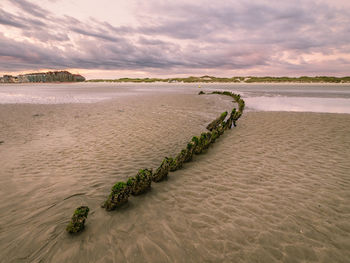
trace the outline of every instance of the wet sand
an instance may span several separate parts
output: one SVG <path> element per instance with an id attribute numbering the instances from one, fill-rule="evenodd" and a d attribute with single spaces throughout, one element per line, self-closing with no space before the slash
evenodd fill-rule
<path id="1" fill-rule="evenodd" d="M 194 161 L 185 165 L 183 169 L 170 174 L 167 181 L 152 185 L 152 190 L 147 194 L 129 199 L 129 204 L 118 211 L 107 212 L 99 206 L 106 199 L 113 184 L 137 173 L 140 168 L 156 168 L 165 156 L 173 156 L 183 148 L 193 135 L 199 135 L 208 123 L 223 111 L 233 108 L 230 99 L 218 96 L 199 96 L 195 94 L 158 93 L 119 97 L 109 101 L 90 104 L 70 104 L 52 105 L 14 104 L 0 105 L 0 148 L 0 262 L 282 262 L 347 262 L 350 256 L 350 114 L 336 114 L 275 112 L 245 112 L 237 127 L 228 131 L 205 153 L 195 157 Z M 67 235 L 65 228 L 75 208 L 80 205 L 88 205 L 91 209 L 84 232 L 76 236 Z"/>

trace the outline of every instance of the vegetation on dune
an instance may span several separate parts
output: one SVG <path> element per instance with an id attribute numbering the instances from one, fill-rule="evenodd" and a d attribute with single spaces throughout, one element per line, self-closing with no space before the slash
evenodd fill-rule
<path id="1" fill-rule="evenodd" d="M 292 77 L 272 77 L 266 76 L 268 77 L 250 77 L 245 80 L 246 83 L 267 82 L 279 83 L 283 82 L 302 83 L 349 83 L 350 81 L 350 76 L 344 77 L 321 76 L 309 77 L 310 76 Z"/>
<path id="2" fill-rule="evenodd" d="M 244 77 L 240 76 L 228 77 L 218 77 L 206 75 L 200 77 L 192 76 L 181 78 L 129 78 L 107 79 L 96 79 L 86 80 L 86 82 L 102 82 L 125 83 L 129 82 L 134 83 L 152 83 L 156 82 L 177 83 L 350 83 L 350 76 L 341 77 L 325 76 L 316 76 L 312 77 L 308 76 L 294 77 L 275 77 L 267 76 L 263 77 L 249 76 Z M 14 83 L 37 82 L 72 82 L 85 81 L 84 77 L 78 74 L 72 74 L 67 71 L 55 71 L 51 72 L 31 73 L 16 76 L 6 75 L 0 78 L 0 83 Z"/>
<path id="3" fill-rule="evenodd" d="M 108 79 L 96 79 L 88 80 L 88 82 L 119 82 L 148 83 L 157 82 L 178 83 L 176 82 L 185 83 L 265 83 L 263 82 L 270 83 L 350 83 L 350 76 L 343 77 L 323 76 L 319 76 L 311 77 L 307 76 L 295 77 L 270 77 L 272 76 L 260 77 L 250 76 L 244 77 L 240 76 L 225 78 L 210 76 L 209 75 L 198 77 L 192 76 L 184 78 L 163 78 L 165 79 L 157 78 L 130 78 Z"/>

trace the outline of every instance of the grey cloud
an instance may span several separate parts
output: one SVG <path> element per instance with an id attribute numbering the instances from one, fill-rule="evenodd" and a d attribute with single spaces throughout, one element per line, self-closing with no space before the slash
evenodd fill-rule
<path id="1" fill-rule="evenodd" d="M 155 45 L 159 46 L 166 45 L 167 43 L 158 39 L 151 39 L 143 37 L 140 37 L 138 42 L 142 45 Z"/>
<path id="2" fill-rule="evenodd" d="M 51 13 L 48 10 L 44 9 L 38 5 L 32 3 L 26 0 L 11 0 L 12 3 L 18 7 L 22 9 L 21 10 L 31 15 L 38 17 L 45 17 Z"/>
<path id="3" fill-rule="evenodd" d="M 92 18 L 87 23 L 70 16 L 57 17 L 50 12 L 28 1 L 16 0 L 14 4 L 23 9 L 34 10 L 35 20 L 28 15 L 19 16 L 0 10 L 0 24 L 22 29 L 22 35 L 35 39 L 38 43 L 21 42 L 1 36 L 0 41 L 0 53 L 1 69 L 25 69 L 69 67 L 92 69 L 98 69 L 173 70 L 186 72 L 191 69 L 216 70 L 221 69 L 225 70 L 261 68 L 281 68 L 295 72 L 297 68 L 306 70 L 317 69 L 315 65 L 305 63 L 293 64 L 281 58 L 280 54 L 287 51 L 292 57 L 315 52 L 330 54 L 336 51 L 350 53 L 350 12 L 311 1 L 277 1 L 272 4 L 262 1 L 237 1 L 233 5 L 231 1 L 214 2 L 206 1 L 196 3 L 155 1 L 151 0 L 143 3 L 140 8 L 138 27 L 118 26 Z M 336 63 L 345 67 L 346 62 L 338 60 Z M 40 16 L 41 12 L 47 16 Z"/>
<path id="4" fill-rule="evenodd" d="M 134 28 L 125 26 L 119 26 L 117 27 L 110 24 L 106 22 L 102 22 L 102 23 L 98 21 L 94 21 L 98 23 L 99 23 L 101 27 L 106 27 L 104 28 L 112 33 L 125 34 L 133 34 L 137 31 Z"/>
<path id="5" fill-rule="evenodd" d="M 1 60 L 6 57 L 6 63 L 2 64 L 3 69 L 7 70 L 11 70 L 15 69 L 22 70 L 30 68 L 36 69 L 42 67 L 64 67 L 66 62 L 61 53 L 58 49 L 53 48 L 49 50 L 44 48 L 38 48 L 37 46 L 27 42 L 17 42 L 0 35 L 0 56 Z"/>
<path id="6" fill-rule="evenodd" d="M 273 5 L 263 5 L 254 1 L 246 2 L 238 1 L 233 5 L 223 7 L 218 4 L 209 8 L 198 5 L 192 4 L 177 6 L 175 4 L 166 10 L 157 10 L 161 13 L 165 13 L 168 16 L 177 18 L 180 17 L 187 19 L 176 19 L 161 17 L 161 19 L 166 19 L 159 25 L 152 25 L 139 29 L 147 34 L 160 35 L 167 35 L 176 39 L 183 39 L 183 38 L 214 43 L 222 40 L 234 43 L 240 38 L 240 45 L 247 43 L 256 44 L 275 44 L 282 45 L 281 48 L 291 48 L 300 49 L 331 45 L 338 45 L 342 42 L 340 29 L 342 25 L 350 24 L 350 13 L 343 10 L 338 10 L 325 5 L 316 4 L 312 2 L 300 3 L 291 2 L 287 3 L 283 2 Z M 343 40 L 344 43 L 349 40 L 348 34 L 342 34 L 348 38 Z M 220 33 L 226 37 L 220 39 Z M 340 18 L 346 21 L 339 23 Z"/>
<path id="7" fill-rule="evenodd" d="M 83 35 L 96 38 L 105 40 L 118 42 L 119 38 L 112 36 L 108 35 L 108 32 L 106 35 L 106 32 L 95 32 L 91 31 L 94 29 L 86 30 L 79 28 L 75 27 L 71 27 L 70 30 L 82 35 Z"/>
<path id="8" fill-rule="evenodd" d="M 62 32 L 52 33 L 45 30 L 36 30 L 28 29 L 23 32 L 23 35 L 30 38 L 33 38 L 42 42 L 62 42 L 69 41 L 70 39 L 67 34 Z"/>
<path id="9" fill-rule="evenodd" d="M 18 19 L 18 17 L 13 15 L 9 13 L 4 11 L 5 10 L 0 9 L 0 24 L 4 25 L 9 26 L 20 28 L 25 28 L 27 27 L 23 22 Z"/>
<path id="10" fill-rule="evenodd" d="M 12 14 L 0 9 L 0 24 L 25 29 L 33 27 L 44 27 L 45 23 L 37 19 L 33 19 L 28 17 L 24 17 L 19 15 Z"/>

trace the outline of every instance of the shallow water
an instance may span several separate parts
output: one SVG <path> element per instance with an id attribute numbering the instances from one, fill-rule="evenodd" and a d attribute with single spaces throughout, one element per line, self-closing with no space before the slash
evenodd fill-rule
<path id="1" fill-rule="evenodd" d="M 346 84 L 266 84 L 263 83 L 259 84 L 200 84 L 201 89 L 198 89 L 198 84 L 187 84 L 179 83 L 175 84 L 163 83 L 143 83 L 139 84 L 127 83 L 74 83 L 70 84 L 4 84 L 0 85 L 0 104 L 17 103 L 46 104 L 79 103 L 93 103 L 106 100 L 133 95 L 139 95 L 158 92 L 169 93 L 194 94 L 201 90 L 207 91 L 218 90 L 230 90 L 241 94 L 245 100 L 247 105 L 247 110 L 268 111 L 316 112 L 333 113 L 350 113 L 350 85 Z"/>
<path id="2" fill-rule="evenodd" d="M 183 148 L 193 135 L 200 134 L 208 123 L 224 110 L 233 108 L 230 99 L 214 95 L 197 97 L 198 88 L 158 89 L 156 93 L 142 88 L 120 91 L 126 94 L 92 103 L 56 104 L 4 104 L 0 107 L 0 152 L 0 262 L 233 262 L 346 262 L 350 256 L 350 164 L 350 114 L 336 114 L 273 112 L 246 112 L 239 121 L 237 127 L 228 131 L 205 153 L 195 157 L 194 162 L 185 165 L 184 169 L 170 174 L 167 181 L 152 185 L 152 190 L 143 196 L 131 197 L 128 205 L 119 211 L 107 212 L 100 207 L 115 182 L 134 175 L 141 168 L 157 168 L 164 156 L 173 156 Z M 75 208 L 80 205 L 88 205 L 91 209 L 84 232 L 76 236 L 67 235 L 65 228 Z"/>

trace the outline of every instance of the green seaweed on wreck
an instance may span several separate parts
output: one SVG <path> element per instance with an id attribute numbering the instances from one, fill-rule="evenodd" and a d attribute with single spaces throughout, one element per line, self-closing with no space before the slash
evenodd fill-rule
<path id="1" fill-rule="evenodd" d="M 128 186 L 125 182 L 118 182 L 112 187 L 111 192 L 108 198 L 105 202 L 102 207 L 109 211 L 115 210 L 117 208 L 128 202 L 128 198 L 130 194 L 130 190 Z"/>
<path id="2" fill-rule="evenodd" d="M 142 194 L 146 192 L 151 188 L 152 178 L 152 169 L 140 169 L 135 177 L 130 177 L 126 183 L 132 195 L 138 195 Z"/>
<path id="3" fill-rule="evenodd" d="M 192 140 L 192 141 L 188 143 L 186 149 L 183 151 L 187 151 L 185 152 L 184 163 L 192 161 L 193 156 L 195 147 L 197 142 L 193 141 L 193 137 Z M 197 136 L 196 138 L 198 139 Z"/>
<path id="4" fill-rule="evenodd" d="M 228 112 L 226 111 L 222 113 L 218 118 L 214 120 L 209 124 L 208 124 L 206 128 L 210 131 L 212 131 L 212 130 L 217 128 L 221 122 L 225 119 L 228 114 Z"/>
<path id="5" fill-rule="evenodd" d="M 211 143 L 215 143 L 216 139 L 220 137 L 219 133 L 218 133 L 217 129 L 213 129 L 211 135 Z"/>
<path id="6" fill-rule="evenodd" d="M 157 182 L 159 182 L 163 180 L 167 177 L 170 167 L 170 166 L 172 162 L 172 158 L 165 157 L 161 164 L 157 169 L 155 173 L 154 173 L 152 177 L 152 181 Z"/>
<path id="7" fill-rule="evenodd" d="M 190 151 L 192 146 L 190 146 L 188 145 L 187 149 L 180 150 L 182 151 L 175 157 L 171 163 L 170 167 L 170 171 L 174 171 L 178 170 L 182 168 L 183 164 L 187 159 L 189 154 L 190 154 L 189 150 Z"/>
<path id="8" fill-rule="evenodd" d="M 83 231 L 85 227 L 85 222 L 87 218 L 89 212 L 89 208 L 86 206 L 79 206 L 75 211 L 69 223 L 66 228 L 66 231 L 71 234 L 77 233 Z"/>
<path id="9" fill-rule="evenodd" d="M 212 136 L 211 132 L 205 132 L 207 133 L 202 133 L 201 135 L 201 139 L 202 149 L 204 150 L 208 149 L 211 143 L 211 136 Z"/>

